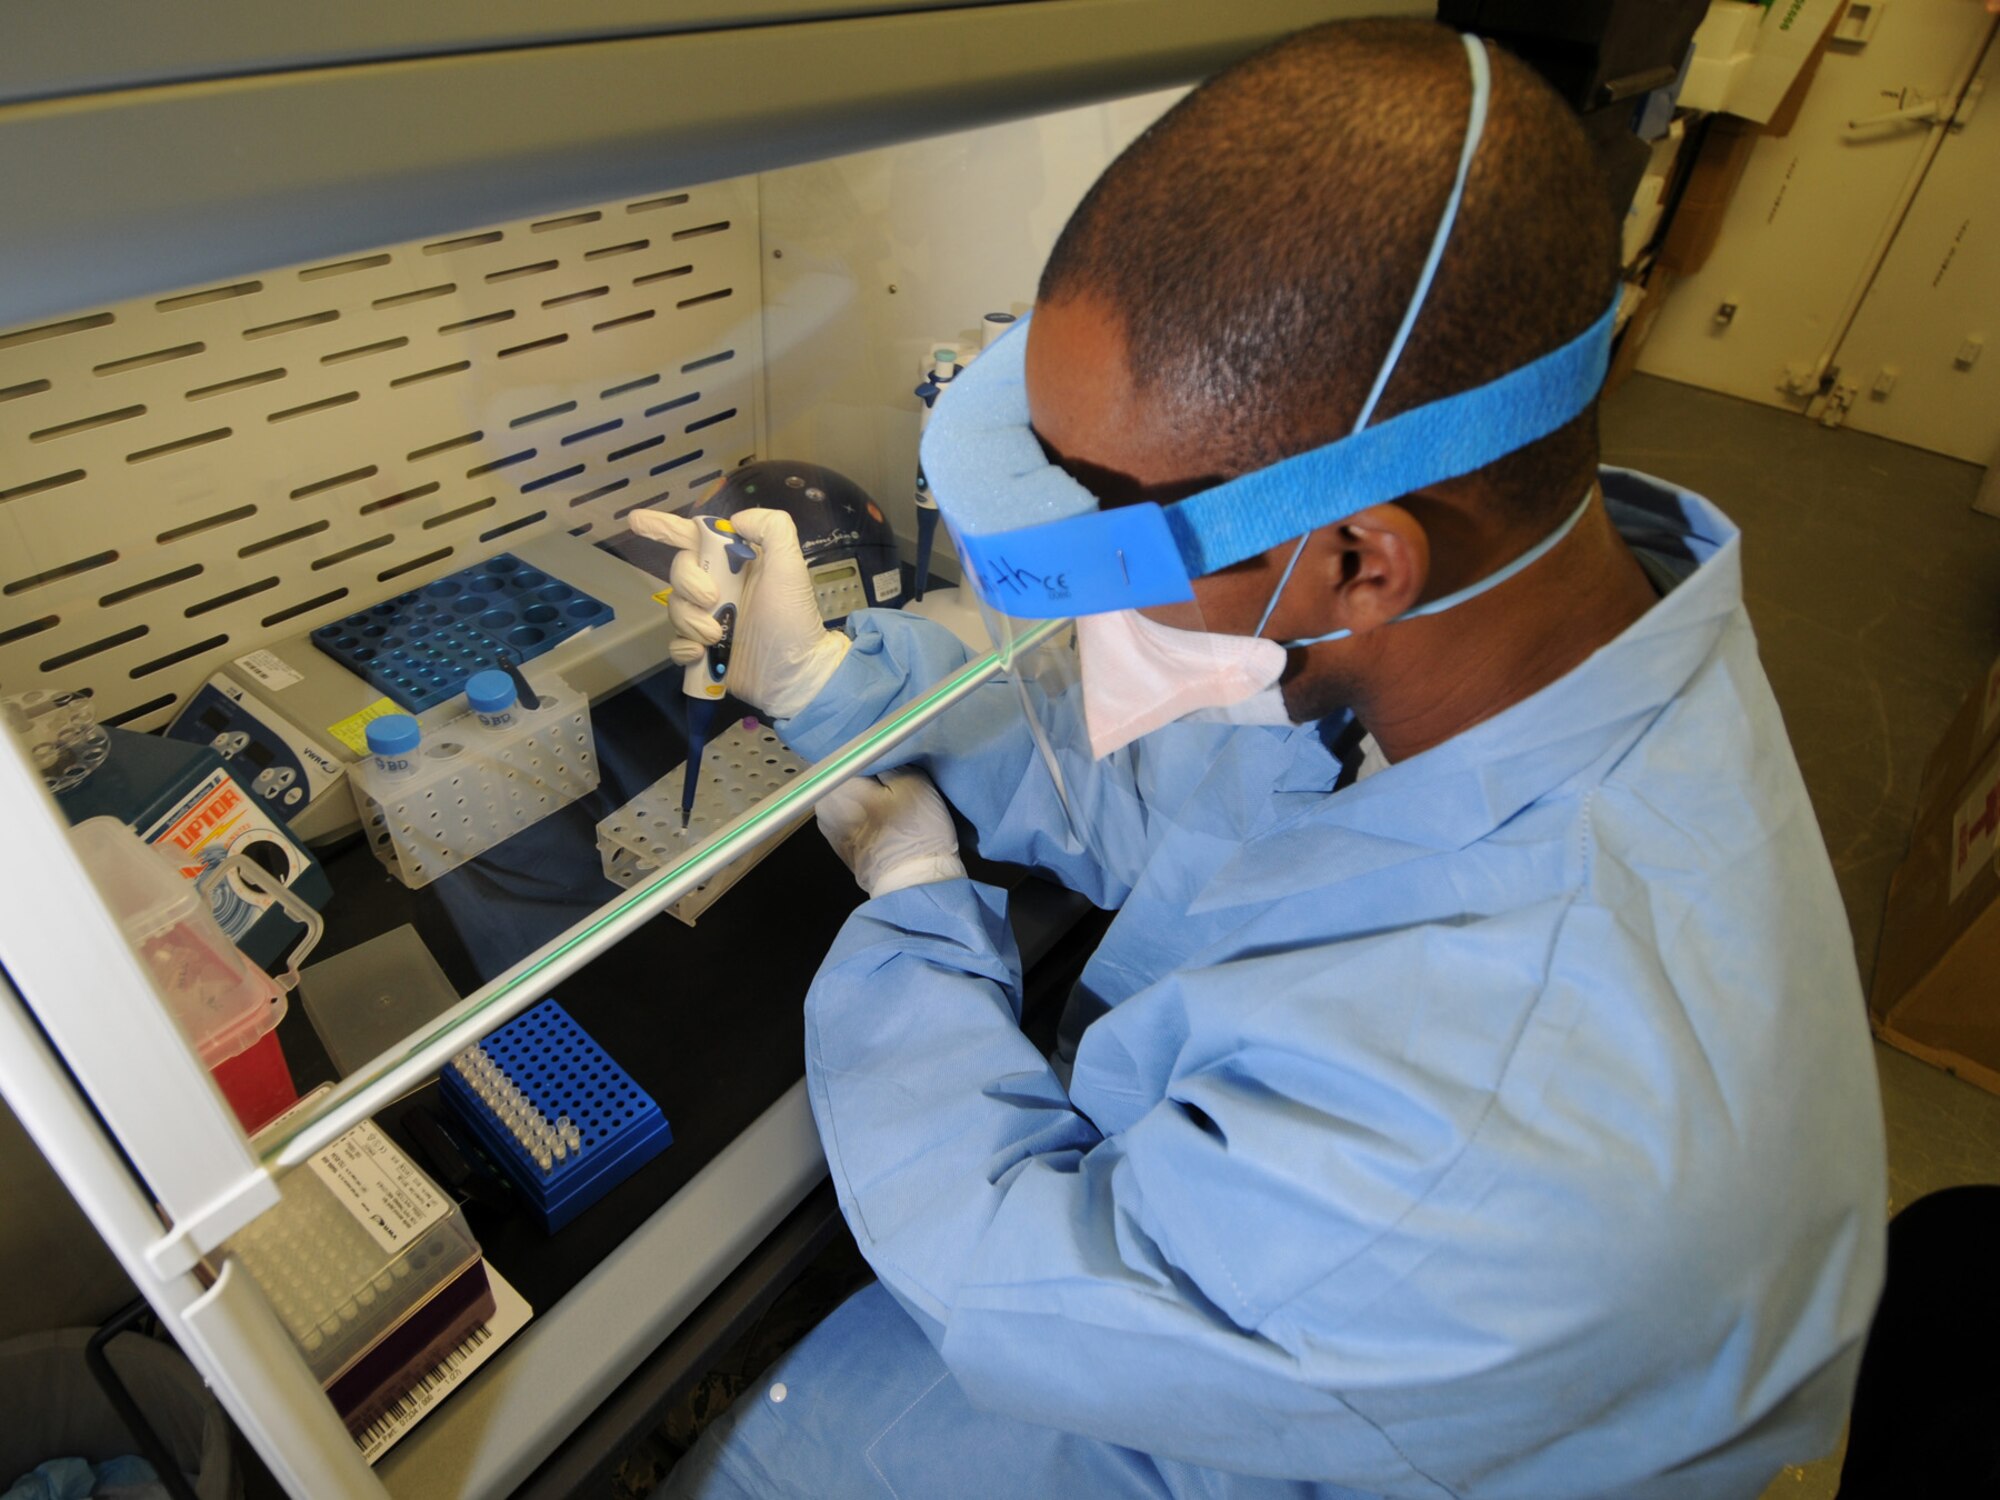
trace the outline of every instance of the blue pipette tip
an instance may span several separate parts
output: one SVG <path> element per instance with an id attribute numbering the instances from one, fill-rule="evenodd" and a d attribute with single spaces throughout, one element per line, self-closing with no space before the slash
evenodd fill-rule
<path id="1" fill-rule="evenodd" d="M 681 806 L 681 825 L 684 831 L 689 825 L 698 787 L 702 755 L 721 706 L 720 700 L 691 699 L 687 703 L 688 753 Z"/>

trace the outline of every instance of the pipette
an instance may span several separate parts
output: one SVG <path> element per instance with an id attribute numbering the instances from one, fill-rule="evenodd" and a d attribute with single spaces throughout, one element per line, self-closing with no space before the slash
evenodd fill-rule
<path id="1" fill-rule="evenodd" d="M 724 696 L 746 571 L 757 554 L 737 533 L 727 517 L 691 516 L 700 531 L 696 552 L 697 564 L 709 575 L 719 596 L 712 614 L 722 630 L 721 639 L 684 670 L 684 691 L 687 697 L 688 751 L 681 808 L 682 829 L 689 825 L 698 786 L 703 749 L 715 725 Z"/>
<path id="2" fill-rule="evenodd" d="M 939 512 L 924 474 L 920 455 L 916 486 L 915 501 L 917 528 L 917 547 L 913 595 L 920 602 L 926 593 L 929 566 L 939 519 Z M 941 347 L 934 350 L 932 368 L 913 393 L 922 401 L 919 435 L 927 428 L 937 398 L 944 388 L 961 370 L 955 350 Z"/>

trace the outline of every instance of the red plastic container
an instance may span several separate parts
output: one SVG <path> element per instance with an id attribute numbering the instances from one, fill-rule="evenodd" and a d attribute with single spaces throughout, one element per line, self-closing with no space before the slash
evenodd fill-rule
<path id="1" fill-rule="evenodd" d="M 216 1080 L 246 1131 L 254 1131 L 298 1099 L 275 1029 L 287 1010 L 282 989 L 223 934 L 206 900 L 169 859 L 116 819 L 101 817 L 85 821 L 72 831 L 73 841 L 98 890 L 150 972 L 158 994 Z"/>
<path id="2" fill-rule="evenodd" d="M 274 1029 L 244 1051 L 209 1068 L 246 1132 L 254 1132 L 295 1104 L 298 1094 Z"/>

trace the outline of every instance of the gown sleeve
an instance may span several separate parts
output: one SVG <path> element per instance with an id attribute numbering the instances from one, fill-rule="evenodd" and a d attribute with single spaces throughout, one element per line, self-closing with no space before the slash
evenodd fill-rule
<path id="1" fill-rule="evenodd" d="M 1004 678 L 990 681 L 870 767 L 875 771 L 918 765 L 977 832 L 979 851 L 988 858 L 1034 867 L 1106 909 L 1120 905 L 1143 865 L 1152 817 L 1139 785 L 1140 766 L 1134 750 L 1093 761 L 1082 730 L 1080 692 L 1075 688 L 1053 697 L 1031 684 L 1035 711 L 1049 728 L 1049 749 L 1062 773 L 1061 790 L 1030 730 L 1020 685 Z M 807 761 L 817 761 L 939 685 L 972 659 L 963 642 L 937 623 L 891 611 L 865 611 L 850 619 L 853 646 L 833 676 L 806 709 L 775 727 L 788 745 Z"/>
<path id="2" fill-rule="evenodd" d="M 844 1215 L 880 1280 L 920 1326 L 971 1400 L 986 1409 L 1188 1463 L 1294 1477 L 1323 1471 L 1333 1454 L 1343 1482 L 1403 1494 L 1446 1494 L 1415 1473 L 1382 1432 L 1321 1383 L 1300 1380 L 1295 1358 L 1247 1324 L 1208 1231 L 1180 1224 L 1178 1208 L 1151 1203 L 1148 1186 L 1186 1174 L 1209 1180 L 1223 1152 L 1213 1119 L 1169 1099 L 1108 1138 L 1072 1104 L 1058 1077 L 1018 1028 L 1022 975 L 998 890 L 961 879 L 908 889 L 865 903 L 846 925 L 806 1000 L 806 1062 L 811 1102 Z M 1272 1222 L 1210 1227 L 1223 1238 L 1296 1232 L 1286 1213 L 1316 1216 L 1318 1205 L 1278 1205 Z"/>

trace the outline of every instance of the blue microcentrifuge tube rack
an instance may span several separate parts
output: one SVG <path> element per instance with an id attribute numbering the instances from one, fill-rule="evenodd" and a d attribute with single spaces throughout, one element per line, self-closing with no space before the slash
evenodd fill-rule
<path id="1" fill-rule="evenodd" d="M 313 645 L 414 714 L 459 694 L 468 676 L 510 660 L 519 664 L 539 657 L 579 632 L 615 619 L 612 606 L 531 566 L 509 552 L 501 554 L 311 632 Z"/>
<path id="2" fill-rule="evenodd" d="M 671 1143 L 671 1130 L 658 1106 L 553 999 L 544 1001 L 455 1056 L 440 1078 L 442 1096 L 472 1130 L 549 1231 L 558 1230 Z"/>

